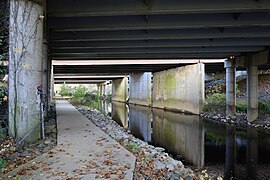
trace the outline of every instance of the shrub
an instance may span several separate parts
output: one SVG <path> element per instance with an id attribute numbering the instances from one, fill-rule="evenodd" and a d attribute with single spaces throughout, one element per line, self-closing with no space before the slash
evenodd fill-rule
<path id="1" fill-rule="evenodd" d="M 71 86 L 66 85 L 65 81 L 64 84 L 61 86 L 60 93 L 61 96 L 72 96 L 72 94 L 73 90 Z"/>
<path id="2" fill-rule="evenodd" d="M 259 114 L 270 114 L 270 104 L 267 103 L 259 100 L 258 103 Z"/>
<path id="3" fill-rule="evenodd" d="M 98 109 L 99 108 L 99 104 L 100 98 L 98 91 L 91 91 L 93 92 L 88 92 L 83 98 L 83 102 L 81 103 L 87 106 L 91 106 L 90 107 Z"/>
<path id="4" fill-rule="evenodd" d="M 239 102 L 237 99 L 236 104 L 236 111 L 239 112 L 247 112 L 247 103 L 243 101 L 239 100 Z"/>
<path id="5" fill-rule="evenodd" d="M 204 111 L 207 112 L 213 110 L 221 109 L 222 108 L 226 108 L 226 98 L 225 94 L 217 93 L 215 93 L 211 95 L 206 98 L 205 106 L 204 107 Z"/>
<path id="6" fill-rule="evenodd" d="M 87 88 L 85 86 L 81 85 L 79 85 L 79 86 L 74 88 L 72 95 L 74 98 L 80 98 L 84 97 L 87 92 Z"/>

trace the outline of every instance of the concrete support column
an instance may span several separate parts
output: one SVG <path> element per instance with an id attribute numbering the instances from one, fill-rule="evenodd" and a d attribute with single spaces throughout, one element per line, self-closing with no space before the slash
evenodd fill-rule
<path id="1" fill-rule="evenodd" d="M 106 97 L 108 94 L 108 82 L 106 81 L 104 85 L 104 93 Z"/>
<path id="2" fill-rule="evenodd" d="M 54 68 L 52 64 L 51 68 L 50 79 L 50 101 L 53 102 L 54 94 Z"/>
<path id="3" fill-rule="evenodd" d="M 28 142 L 36 142 L 40 137 L 40 123 L 41 119 L 40 106 L 40 98 L 42 82 L 42 56 L 43 34 L 43 7 L 36 2 L 23 0 L 10 0 L 10 16 L 9 61 L 9 132 L 11 136 L 15 137 L 17 142 L 23 139 Z"/>
<path id="4" fill-rule="evenodd" d="M 235 64 L 235 60 L 233 59 L 231 59 L 224 62 L 224 66 L 226 69 L 226 115 L 231 116 L 235 115 L 236 111 L 236 82 L 235 73 L 236 69 Z"/>
<path id="5" fill-rule="evenodd" d="M 152 73 L 150 72 L 144 72 L 146 73 L 131 74 L 129 77 L 129 94 L 130 100 L 129 98 L 129 103 L 142 105 L 146 106 L 150 106 L 151 104 L 151 98 L 152 94 L 151 89 L 152 84 L 151 83 L 151 79 Z"/>
<path id="6" fill-rule="evenodd" d="M 128 79 L 127 77 L 123 77 L 125 78 L 117 79 L 112 80 L 112 100 L 115 101 L 126 102 L 128 98 Z"/>
<path id="7" fill-rule="evenodd" d="M 42 97 L 43 105 L 42 109 L 43 107 L 44 118 L 46 121 L 48 114 L 48 96 L 47 92 L 48 86 L 48 66 L 47 45 L 46 40 L 43 44 L 43 48 L 42 65 Z"/>
<path id="8" fill-rule="evenodd" d="M 153 73 L 153 92 L 152 90 L 153 98 L 153 107 L 161 108 L 176 111 L 185 112 L 189 112 L 195 114 L 200 114 L 202 111 L 204 103 L 204 84 L 205 66 L 201 62 L 197 64 L 184 66 Z"/>
<path id="9" fill-rule="evenodd" d="M 101 97 L 102 93 L 102 84 L 101 83 L 97 84 L 97 86 L 98 92 Z"/>
<path id="10" fill-rule="evenodd" d="M 247 119 L 250 123 L 251 122 L 257 119 L 258 115 L 258 77 L 258 67 L 256 66 L 251 65 L 247 67 L 247 100 L 248 104 L 247 111 Z"/>

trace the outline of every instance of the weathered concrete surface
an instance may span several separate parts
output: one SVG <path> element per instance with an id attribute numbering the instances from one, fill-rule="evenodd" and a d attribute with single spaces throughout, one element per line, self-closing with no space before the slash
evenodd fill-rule
<path id="1" fill-rule="evenodd" d="M 152 115 L 151 110 L 152 109 L 141 106 L 139 106 L 129 105 L 129 128 L 135 137 L 139 138 L 145 141 L 146 142 L 151 142 L 151 133 L 152 135 L 151 121 Z"/>
<path id="2" fill-rule="evenodd" d="M 151 105 L 151 79 L 152 73 L 148 72 L 143 73 L 133 74 L 129 76 L 129 103 L 137 104 L 142 105 L 148 106 Z"/>
<path id="3" fill-rule="evenodd" d="M 234 116 L 236 112 L 236 77 L 235 75 L 236 71 L 235 60 L 231 59 L 224 62 L 224 66 L 226 69 L 226 115 L 230 116 Z"/>
<path id="4" fill-rule="evenodd" d="M 43 106 L 44 119 L 47 119 L 48 113 L 48 82 L 48 48 L 46 42 L 46 40 L 43 44 L 43 48 L 42 61 L 42 91 L 44 107 Z"/>
<path id="5" fill-rule="evenodd" d="M 181 110 L 187 111 L 195 114 L 199 114 L 202 112 L 204 100 L 204 64 L 199 63 L 199 64 L 185 66 L 154 73 L 153 76 L 153 107 Z"/>
<path id="6" fill-rule="evenodd" d="M 125 128 L 128 128 L 128 108 L 126 104 L 125 103 L 113 102 L 112 103 L 112 114 L 111 116 L 117 123 Z"/>
<path id="7" fill-rule="evenodd" d="M 128 81 L 127 77 L 124 78 L 112 80 L 112 100 L 115 101 L 126 102 L 126 101 L 128 97 Z"/>
<path id="8" fill-rule="evenodd" d="M 43 21 L 40 17 L 43 13 L 43 7 L 33 1 L 11 0 L 10 3 L 10 22 L 9 55 L 9 131 L 12 136 L 20 140 L 29 132 L 40 123 L 40 96 L 42 81 L 42 55 L 43 33 Z M 32 142 L 37 141 L 40 136 L 40 128 L 36 128 L 34 132 L 25 141 Z"/>
<path id="9" fill-rule="evenodd" d="M 258 67 L 256 66 L 248 66 L 247 69 L 247 100 L 248 104 L 247 111 L 247 119 L 250 123 L 258 118 Z"/>
<path id="10" fill-rule="evenodd" d="M 153 109 L 153 138 L 157 144 L 155 145 L 169 149 L 171 153 L 179 154 L 192 163 L 199 166 L 204 166 L 204 133 L 203 124 L 199 116 L 192 115 L 188 117 L 186 115 L 184 116 L 178 113 L 169 112 L 169 111 L 165 112 L 158 109 Z"/>
<path id="11" fill-rule="evenodd" d="M 115 141 L 88 120 L 85 116 L 80 113 L 69 103 L 65 100 L 57 100 L 57 106 L 58 136 L 58 146 L 48 154 L 45 154 L 24 166 L 27 167 L 34 166 L 39 168 L 36 170 L 26 171 L 32 174 L 31 176 L 20 176 L 21 179 L 56 179 L 81 178 L 86 180 L 93 179 L 101 179 L 96 172 L 107 172 L 115 170 L 119 174 L 111 176 L 120 180 L 119 175 L 123 175 L 125 179 L 132 179 L 135 162 L 135 157 L 128 151 L 121 146 Z M 20 168 L 10 173 L 3 177 L 4 179 L 15 174 L 23 167 Z"/>

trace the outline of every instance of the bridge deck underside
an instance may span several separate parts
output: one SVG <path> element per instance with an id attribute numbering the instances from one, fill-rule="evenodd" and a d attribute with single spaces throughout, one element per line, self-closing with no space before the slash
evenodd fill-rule
<path id="1" fill-rule="evenodd" d="M 110 60 L 122 60 L 153 59 L 193 59 L 191 58 L 208 59 L 227 58 L 231 56 L 241 56 L 266 50 L 270 44 L 270 1 L 266 0 L 259 1 L 251 0 L 233 0 L 221 1 L 207 0 L 203 1 L 197 0 L 186 0 L 182 1 L 176 0 L 116 0 L 112 1 L 102 0 L 79 0 L 81 1 L 67 0 L 64 3 L 60 0 L 47 0 L 47 13 L 50 55 L 53 60 L 91 60 L 95 61 Z M 105 66 L 100 69 L 93 67 L 95 73 L 102 73 L 105 68 L 107 72 L 117 73 L 130 71 L 130 73 L 143 70 L 148 71 L 155 71 L 160 69 L 159 65 L 147 65 L 143 66 L 136 65 L 132 66 Z M 208 70 L 223 69 L 223 64 L 210 64 Z M 72 72 L 69 66 L 67 70 L 65 67 L 58 67 L 59 71 Z M 74 72 L 83 72 L 86 68 L 81 68 L 81 70 L 74 68 Z M 163 69 L 169 67 L 163 64 Z"/>

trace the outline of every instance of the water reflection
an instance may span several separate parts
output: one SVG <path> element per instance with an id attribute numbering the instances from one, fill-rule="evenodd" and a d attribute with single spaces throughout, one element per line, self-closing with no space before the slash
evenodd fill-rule
<path id="1" fill-rule="evenodd" d="M 123 103 L 112 102 L 111 112 L 108 104 L 101 105 L 104 112 L 111 115 L 114 120 L 123 127 L 128 128 L 132 132 L 134 136 L 152 144 L 163 147 L 171 154 L 180 156 L 184 159 L 193 164 L 200 167 L 205 166 L 210 169 L 214 169 L 224 175 L 224 179 L 270 179 L 270 136 L 262 132 L 258 132 L 251 128 L 246 130 L 242 129 L 238 129 L 233 126 L 214 123 L 210 121 L 201 119 L 197 116 L 180 114 L 153 108 L 153 109 L 141 106 L 127 105 Z"/>
<path id="2" fill-rule="evenodd" d="M 117 122 L 117 123 L 125 128 L 128 128 L 128 107 L 125 103 L 113 102 L 112 105 L 112 112 L 111 116 L 113 120 Z"/>
<path id="3" fill-rule="evenodd" d="M 169 112 L 158 110 L 160 109 L 153 109 L 153 140 L 157 146 L 161 146 L 167 149 L 174 154 L 180 154 L 185 159 L 194 164 L 200 166 L 204 166 L 204 134 L 203 123 L 199 120 L 199 116 L 190 116 L 192 115 L 186 116 L 186 115 Z"/>
<path id="4" fill-rule="evenodd" d="M 247 169 L 246 167 L 247 173 L 247 179 L 257 179 L 257 169 L 258 151 L 258 133 L 255 129 L 249 128 L 247 130 L 247 136 L 248 138 L 246 158 L 247 164 Z"/>
<path id="5" fill-rule="evenodd" d="M 226 125 L 226 157 L 225 164 L 224 179 L 227 180 L 232 179 L 235 175 L 235 131 L 236 131 L 235 127 L 228 125 Z"/>
<path id="6" fill-rule="evenodd" d="M 140 106 L 138 106 L 130 105 L 129 114 L 129 128 L 134 135 L 135 136 L 138 138 L 147 142 L 151 142 L 152 140 L 151 136 L 152 132 L 151 122 L 152 120 L 152 116 L 151 109 Z"/>

